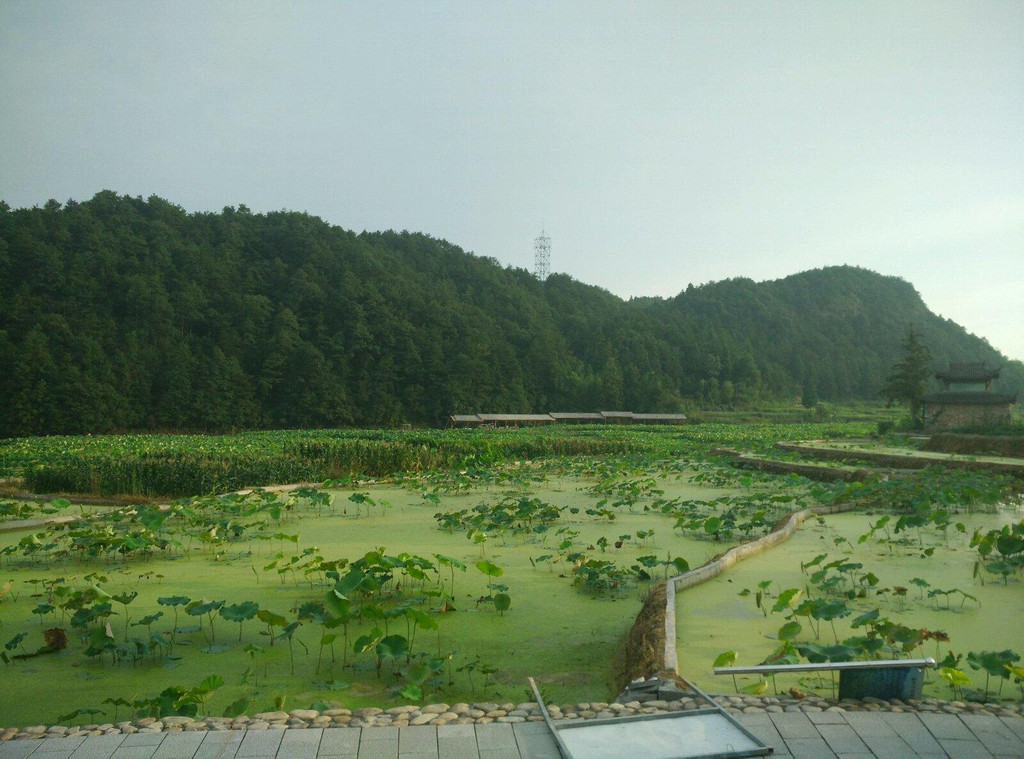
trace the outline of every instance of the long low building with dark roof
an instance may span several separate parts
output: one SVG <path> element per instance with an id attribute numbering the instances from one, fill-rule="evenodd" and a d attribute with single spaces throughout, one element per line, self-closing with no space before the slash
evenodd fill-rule
<path id="1" fill-rule="evenodd" d="M 599 412 L 552 412 L 550 415 L 559 423 L 577 424 L 596 423 L 600 423 L 604 421 L 604 417 Z"/>
<path id="2" fill-rule="evenodd" d="M 637 423 L 662 425 L 684 424 L 687 418 L 685 414 L 642 414 L 638 413 L 633 415 L 633 421 Z"/>
<path id="3" fill-rule="evenodd" d="M 667 425 L 684 424 L 687 417 L 683 414 L 637 414 L 627 411 L 604 411 L 600 412 L 554 412 L 547 414 L 454 414 L 450 416 L 450 423 L 455 426 L 519 426 L 540 425 L 557 423 L 564 424 L 630 424 Z"/>

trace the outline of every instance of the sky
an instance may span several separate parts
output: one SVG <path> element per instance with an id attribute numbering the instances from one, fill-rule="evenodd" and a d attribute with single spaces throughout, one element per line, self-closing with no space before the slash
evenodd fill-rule
<path id="1" fill-rule="evenodd" d="M 194 212 L 244 204 L 254 211 L 303 210 L 347 229 L 422 231 L 511 266 L 534 269 L 533 239 L 543 230 L 551 237 L 551 269 L 622 296 L 673 296 L 689 285 L 742 276 L 761 281 L 829 265 L 853 264 L 912 282 L 932 310 L 966 327 L 1014 359 L 1024 355 L 1024 2 L 951 2 L 782 2 L 526 2 L 40 2 L 0 1 L 0 198 L 16 208 L 89 197 L 104 188 L 132 196 L 156 195 Z"/>

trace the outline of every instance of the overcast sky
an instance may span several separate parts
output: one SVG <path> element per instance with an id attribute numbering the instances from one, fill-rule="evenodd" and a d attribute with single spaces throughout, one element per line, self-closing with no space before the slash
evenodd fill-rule
<path id="1" fill-rule="evenodd" d="M 0 4 L 0 198 L 15 207 L 87 198 L 102 189 L 146 197 L 154 193 L 191 211 L 245 204 L 255 211 L 302 210 L 349 229 L 422 231 L 515 266 L 533 269 L 533 240 L 544 227 L 552 239 L 551 268 L 624 296 L 674 295 L 689 284 L 740 276 L 763 280 L 836 263 L 857 265 L 912 281 L 932 310 L 965 326 L 1014 358 L 1024 359 L 1024 2 L 640 2 L 386 3 L 40 2 L 4 0 Z"/>

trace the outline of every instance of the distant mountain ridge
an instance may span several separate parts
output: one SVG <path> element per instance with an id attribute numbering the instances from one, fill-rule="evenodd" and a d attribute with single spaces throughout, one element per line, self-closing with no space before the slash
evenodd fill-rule
<path id="1" fill-rule="evenodd" d="M 823 401 L 876 397 L 911 322 L 933 353 L 937 369 L 952 361 L 981 361 L 1003 368 L 999 389 L 1016 393 L 1024 384 L 1024 364 L 1009 361 L 983 340 L 929 311 L 911 284 L 854 267 L 829 267 L 761 283 L 739 278 L 688 288 L 675 297 L 625 300 L 557 273 L 541 284 L 532 275 L 423 234 L 387 232 L 354 234 L 301 212 L 251 213 L 243 206 L 194 215 L 160 198 L 132 198 L 105 191 L 86 201 L 15 210 L 0 202 L 0 363 L 0 436 L 158 429 L 222 430 L 248 428 L 441 423 L 452 413 L 617 409 L 670 412 L 799 397 L 809 389 Z"/>

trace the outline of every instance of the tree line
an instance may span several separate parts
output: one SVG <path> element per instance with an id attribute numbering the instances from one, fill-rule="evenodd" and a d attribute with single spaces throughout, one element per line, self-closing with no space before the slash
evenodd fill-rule
<path id="1" fill-rule="evenodd" d="M 930 312 L 908 282 L 849 267 L 821 269 L 762 284 L 739 278 L 686 289 L 674 298 L 623 299 L 556 273 L 542 283 L 523 269 L 508 267 L 425 234 L 392 231 L 356 234 L 301 212 L 252 213 L 242 205 L 216 213 L 189 213 L 160 197 L 132 198 L 104 190 L 89 200 L 14 210 L 0 200 L 0 431 L 0 437 L 121 430 L 193 430 L 441 423 L 452 413 L 617 409 L 671 412 L 703 407 L 745 406 L 772 399 L 798 398 L 810 388 L 822 400 L 875 398 L 912 322 L 937 361 L 982 361 L 1005 366 L 1007 360 L 982 340 Z M 1001 381 L 1012 391 L 1024 383 L 1024 367 L 1011 361 Z"/>

